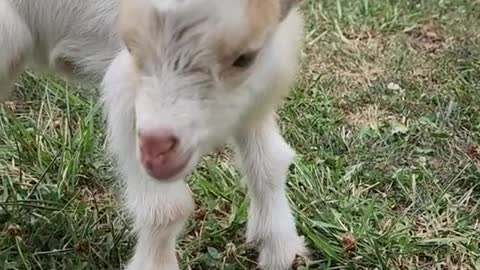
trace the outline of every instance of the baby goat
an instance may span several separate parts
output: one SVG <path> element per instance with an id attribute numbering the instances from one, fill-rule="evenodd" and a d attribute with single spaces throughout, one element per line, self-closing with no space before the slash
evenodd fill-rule
<path id="1" fill-rule="evenodd" d="M 175 251 L 176 238 L 194 208 L 193 200 L 184 180 L 203 155 L 232 138 L 235 145 L 242 170 L 247 179 L 248 193 L 251 201 L 247 227 L 247 240 L 257 244 L 260 252 L 259 265 L 266 270 L 285 270 L 290 268 L 296 256 L 306 254 L 304 243 L 297 233 L 285 191 L 287 171 L 295 153 L 282 137 L 276 124 L 275 109 L 286 95 L 298 69 L 298 59 L 303 39 L 303 19 L 296 7 L 298 0 L 68 0 L 0 0 L 0 93 L 7 94 L 7 90 L 28 63 L 54 70 L 65 75 L 102 85 L 103 100 L 109 135 L 109 149 L 116 159 L 125 187 L 126 205 L 134 217 L 138 240 L 134 256 L 127 268 L 131 270 L 179 269 Z"/>

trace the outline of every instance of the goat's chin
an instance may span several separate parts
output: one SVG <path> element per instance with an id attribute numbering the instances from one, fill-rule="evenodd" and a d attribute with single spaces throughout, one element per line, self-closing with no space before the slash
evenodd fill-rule
<path id="1" fill-rule="evenodd" d="M 173 172 L 164 174 L 153 171 L 146 168 L 139 158 L 138 159 L 139 164 L 142 168 L 143 172 L 148 175 L 151 180 L 162 183 L 171 183 L 179 181 L 186 180 L 190 175 L 193 171 L 200 160 L 201 154 L 197 152 L 193 152 L 185 158 L 185 163 L 179 165 L 178 171 Z"/>

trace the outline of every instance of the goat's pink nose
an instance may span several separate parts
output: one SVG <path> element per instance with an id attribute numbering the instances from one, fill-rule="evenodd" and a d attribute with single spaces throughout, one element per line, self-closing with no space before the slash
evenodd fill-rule
<path id="1" fill-rule="evenodd" d="M 158 158 L 163 155 L 166 155 L 175 150 L 178 140 L 175 136 L 170 133 L 157 133 L 154 135 L 139 134 L 140 144 L 140 150 L 142 158 L 146 161 L 152 161 Z"/>
<path id="2" fill-rule="evenodd" d="M 141 161 L 147 172 L 153 177 L 159 180 L 168 180 L 170 179 L 182 171 L 188 163 L 189 157 L 180 154 L 178 150 L 179 139 L 172 134 L 167 132 L 156 132 L 155 135 L 139 134 L 139 141 Z"/>

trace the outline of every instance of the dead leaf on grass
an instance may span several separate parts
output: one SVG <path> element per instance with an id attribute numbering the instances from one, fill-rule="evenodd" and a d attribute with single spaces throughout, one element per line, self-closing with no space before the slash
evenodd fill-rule
<path id="1" fill-rule="evenodd" d="M 349 232 L 346 233 L 341 236 L 341 238 L 342 248 L 344 252 L 349 253 L 353 252 L 356 250 L 356 246 L 357 242 L 353 234 Z"/>
<path id="2" fill-rule="evenodd" d="M 113 201 L 113 195 L 110 193 L 99 188 L 95 188 L 84 186 L 80 191 L 79 197 L 81 201 L 87 204 L 92 207 L 103 207 L 112 205 Z"/>
<path id="3" fill-rule="evenodd" d="M 474 159 L 479 159 L 480 161 L 480 145 L 476 144 L 472 144 L 467 147 L 467 153 L 470 157 Z"/>
<path id="4" fill-rule="evenodd" d="M 443 49 L 447 47 L 447 39 L 441 28 L 431 21 L 430 23 L 424 25 L 407 31 L 406 32 L 411 39 L 411 43 L 413 47 L 417 50 L 422 51 L 429 53 L 435 52 L 440 49 Z"/>

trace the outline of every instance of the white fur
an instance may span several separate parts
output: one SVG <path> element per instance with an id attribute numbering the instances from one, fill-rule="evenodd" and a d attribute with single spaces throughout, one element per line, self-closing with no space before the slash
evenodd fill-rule
<path id="1" fill-rule="evenodd" d="M 248 193 L 251 200 L 247 233 L 247 240 L 257 244 L 260 251 L 259 264 L 266 270 L 288 270 L 297 255 L 305 255 L 304 245 L 295 228 L 295 224 L 285 193 L 285 184 L 288 167 L 294 156 L 294 152 L 283 139 L 275 123 L 274 110 L 286 94 L 298 68 L 298 55 L 302 41 L 303 19 L 297 11 L 293 11 L 278 25 L 274 25 L 272 33 L 250 41 L 245 51 L 262 48 L 253 66 L 244 71 L 232 71 L 225 76 L 225 68 L 218 63 L 216 47 L 211 47 L 222 40 L 232 40 L 248 33 L 247 0 L 142 0 L 156 10 L 163 19 L 162 29 L 149 29 L 160 32 L 161 38 L 153 44 L 140 71 L 133 55 L 126 50 L 116 28 L 117 9 L 120 0 L 0 0 L 0 93 L 7 94 L 3 87 L 8 87 L 28 63 L 89 82 L 102 82 L 102 97 L 108 129 L 110 151 L 117 162 L 119 173 L 125 186 L 125 202 L 134 219 L 138 240 L 134 256 L 128 266 L 128 270 L 179 269 L 175 254 L 176 238 L 194 208 L 193 199 L 184 180 L 202 156 L 231 138 L 235 141 L 242 170 L 247 179 Z M 179 138 L 180 155 L 192 154 L 186 168 L 172 179 L 158 180 L 147 174 L 139 158 L 138 131 L 153 131 L 167 128 Z M 184 40 L 176 40 L 174 35 L 190 24 Z M 290 4 L 294 0 L 280 0 Z"/>

